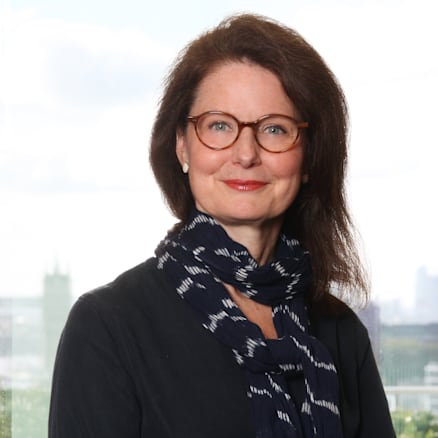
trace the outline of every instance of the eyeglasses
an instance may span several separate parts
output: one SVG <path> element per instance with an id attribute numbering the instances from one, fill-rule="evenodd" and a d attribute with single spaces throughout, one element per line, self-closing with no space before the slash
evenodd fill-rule
<path id="1" fill-rule="evenodd" d="M 301 130 L 309 126 L 308 122 L 299 122 L 288 116 L 276 114 L 271 114 L 265 115 L 252 122 L 244 122 L 240 121 L 232 115 L 221 111 L 209 111 L 196 116 L 188 116 L 187 119 L 194 124 L 196 133 L 199 140 L 206 146 L 214 150 L 222 150 L 231 147 L 237 140 L 241 132 L 244 127 L 250 127 L 253 131 L 258 145 L 265 150 L 274 153 L 280 153 L 285 152 L 293 148 L 297 142 Z"/>

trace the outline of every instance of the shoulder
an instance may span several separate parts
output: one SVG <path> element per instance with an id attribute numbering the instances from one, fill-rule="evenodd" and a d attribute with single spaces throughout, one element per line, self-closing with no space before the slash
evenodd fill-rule
<path id="1" fill-rule="evenodd" d="M 150 299 L 152 295 L 156 295 L 157 290 L 167 289 L 168 285 L 165 277 L 162 272 L 156 268 L 156 258 L 151 258 L 146 261 L 126 271 L 110 282 L 85 293 L 79 297 L 76 306 L 84 306 L 97 307 L 102 309 L 107 308 L 112 308 L 115 310 L 120 310 L 120 308 L 130 304 L 134 305 L 140 302 L 155 301 Z"/>
<path id="2" fill-rule="evenodd" d="M 345 303 L 336 297 L 330 294 L 328 294 L 321 299 L 308 305 L 309 311 L 309 317 L 313 325 L 325 324 L 353 326 L 364 327 L 354 310 Z"/>
<path id="3" fill-rule="evenodd" d="M 348 360 L 355 360 L 358 366 L 369 352 L 370 346 L 368 331 L 355 312 L 346 304 L 337 298 L 331 295 L 326 295 L 325 297 L 309 306 L 309 317 L 313 334 L 325 344 L 330 350 L 336 361 L 341 361 L 344 356 L 344 352 L 348 352 Z"/>
<path id="4" fill-rule="evenodd" d="M 71 309 L 66 328 L 81 325 L 84 330 L 90 330 L 98 324 L 114 328 L 118 325 L 137 321 L 154 315 L 158 309 L 162 308 L 166 299 L 172 299 L 174 294 L 169 293 L 170 288 L 166 277 L 156 268 L 156 259 L 152 258 L 123 273 L 110 283 L 96 288 L 81 295 Z"/>
<path id="5" fill-rule="evenodd" d="M 144 262 L 126 271 L 121 274 L 111 282 L 103 286 L 97 288 L 85 294 L 93 296 L 97 299 L 103 298 L 111 301 L 113 300 L 124 299 L 146 289 L 151 289 L 162 286 L 166 281 L 162 272 L 163 271 L 158 270 L 155 258 L 150 258 Z"/>

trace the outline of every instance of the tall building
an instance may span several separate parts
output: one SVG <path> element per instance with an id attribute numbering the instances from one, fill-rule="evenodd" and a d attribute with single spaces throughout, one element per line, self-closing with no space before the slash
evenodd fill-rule
<path id="1" fill-rule="evenodd" d="M 12 386 L 24 388 L 33 386 L 50 379 L 55 355 L 60 335 L 72 303 L 71 284 L 70 275 L 61 272 L 56 265 L 54 270 L 43 277 L 43 294 L 38 296 L 0 298 L 0 387 L 6 388 Z"/>
<path id="2" fill-rule="evenodd" d="M 380 307 L 376 303 L 371 301 L 366 307 L 358 312 L 358 316 L 366 327 L 368 331 L 374 355 L 377 361 L 379 362 L 381 357 L 381 338 L 380 340 L 381 332 Z"/>
<path id="3" fill-rule="evenodd" d="M 61 273 L 57 264 L 52 272 L 48 273 L 44 276 L 43 297 L 42 301 L 43 303 L 42 309 L 45 343 L 44 356 L 46 369 L 51 372 L 59 339 L 72 303 L 71 282 L 70 276 L 66 273 Z"/>
<path id="4" fill-rule="evenodd" d="M 438 275 L 430 275 L 424 266 L 418 269 L 416 279 L 415 302 L 415 307 L 414 311 L 416 322 L 423 324 L 433 322 L 438 322 Z"/>
<path id="5" fill-rule="evenodd" d="M 45 275 L 43 281 L 43 293 L 39 295 L 34 292 L 33 297 L 20 297 L 0 298 L 0 388 L 5 399 L 0 399 L 0 414 L 7 418 L 5 427 L 8 431 L 13 431 L 14 438 L 42 437 L 47 435 L 47 423 L 50 392 L 49 390 L 54 358 L 59 338 L 72 302 L 70 276 L 55 267 L 53 271 Z M 4 429 L 1 429 L 0 436 L 4 436 Z"/>

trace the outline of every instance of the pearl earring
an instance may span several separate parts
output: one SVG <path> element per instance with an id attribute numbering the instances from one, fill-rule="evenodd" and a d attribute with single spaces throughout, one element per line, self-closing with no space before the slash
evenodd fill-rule
<path id="1" fill-rule="evenodd" d="M 189 170 L 189 166 L 188 162 L 184 162 L 182 166 L 182 169 L 183 173 L 187 174 Z"/>

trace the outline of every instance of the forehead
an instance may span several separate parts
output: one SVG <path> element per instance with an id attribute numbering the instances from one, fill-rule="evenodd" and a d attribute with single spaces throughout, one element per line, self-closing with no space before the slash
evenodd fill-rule
<path id="1" fill-rule="evenodd" d="M 253 63 L 242 61 L 236 61 L 219 64 L 209 71 L 200 82 L 195 93 L 192 109 L 196 113 L 214 110 L 219 110 L 242 116 L 250 116 L 256 118 L 268 113 L 280 113 L 295 116 L 295 109 L 293 103 L 286 94 L 279 78 L 272 71 Z"/>

